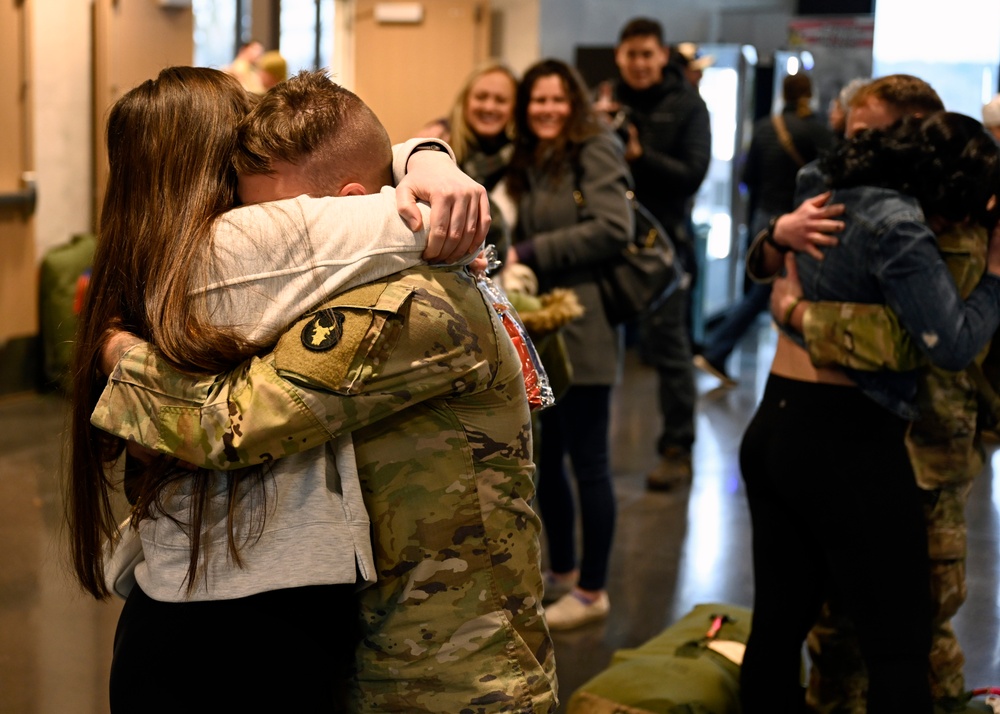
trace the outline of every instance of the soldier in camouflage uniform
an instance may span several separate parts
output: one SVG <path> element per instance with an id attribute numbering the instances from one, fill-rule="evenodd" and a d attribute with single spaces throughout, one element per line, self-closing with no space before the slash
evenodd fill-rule
<path id="1" fill-rule="evenodd" d="M 926 513 L 931 564 L 931 592 L 934 602 L 930 677 L 933 697 L 944 710 L 964 711 L 965 687 L 962 671 L 965 659 L 950 622 L 966 598 L 965 571 L 966 535 L 964 508 L 974 477 L 983 469 L 984 457 L 977 435 L 977 414 L 984 389 L 990 390 L 979 367 L 987 351 L 980 354 L 974 366 L 959 372 L 950 372 L 927 364 L 891 311 L 882 306 L 847 303 L 810 303 L 803 316 L 803 335 L 813 363 L 818 367 L 840 365 L 862 370 L 885 369 L 902 370 L 919 369 L 917 403 L 920 415 L 908 429 L 906 443 L 918 484 L 926 493 Z M 809 648 L 814 664 L 807 701 L 817 712 L 865 713 L 866 676 L 862 659 L 848 621 L 828 611 L 810 635 Z M 986 268 L 987 235 L 981 227 L 957 226 L 938 237 L 940 250 L 964 299 L 975 287 Z"/>
<path id="2" fill-rule="evenodd" d="M 416 268 L 341 294 L 303 317 L 281 338 L 274 351 L 218 378 L 196 379 L 172 370 L 145 344 L 131 349 L 119 363 L 92 418 L 105 431 L 211 469 L 228 469 L 262 463 L 315 446 L 344 433 L 353 432 L 365 503 L 372 521 L 378 583 L 358 594 L 366 630 L 358 655 L 352 710 L 369 712 L 550 712 L 556 705 L 553 649 L 543 617 L 537 518 L 530 505 L 533 493 L 529 411 L 518 356 L 492 308 L 463 269 Z"/>

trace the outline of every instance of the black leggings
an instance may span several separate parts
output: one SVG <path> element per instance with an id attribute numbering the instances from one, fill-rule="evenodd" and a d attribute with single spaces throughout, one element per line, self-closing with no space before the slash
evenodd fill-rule
<path id="1" fill-rule="evenodd" d="M 752 520 L 755 597 L 752 629 L 741 673 L 741 696 L 744 714 L 799 712 L 805 710 L 800 680 L 802 643 L 828 597 L 853 619 L 869 674 L 868 712 L 932 712 L 928 675 L 931 612 L 926 532 L 920 498 L 904 444 L 906 423 L 874 403 L 855 387 L 800 382 L 770 375 L 760 407 L 744 435 L 740 458 Z"/>
<path id="2" fill-rule="evenodd" d="M 609 437 L 611 387 L 600 385 L 573 385 L 557 404 L 541 413 L 541 451 L 537 491 L 539 507 L 547 538 L 550 566 L 555 573 L 567 573 L 580 564 L 579 587 L 589 590 L 605 589 L 616 515 L 616 508 L 611 477 Z M 570 458 L 579 504 L 582 538 L 582 555 L 578 562 L 576 556 L 576 509 L 571 485 L 565 463 L 567 453 Z"/>
<path id="3" fill-rule="evenodd" d="M 278 590 L 238 599 L 200 602 L 170 603 L 152 600 L 138 586 L 134 587 L 123 608 L 116 631 L 110 683 L 111 710 L 114 714 L 172 712 L 345 711 L 347 684 L 353 669 L 359 629 L 354 585 L 322 585 Z"/>

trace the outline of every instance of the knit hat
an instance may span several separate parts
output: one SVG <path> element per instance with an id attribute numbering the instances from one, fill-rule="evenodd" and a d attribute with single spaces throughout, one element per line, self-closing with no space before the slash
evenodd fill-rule
<path id="1" fill-rule="evenodd" d="M 984 106 L 982 111 L 983 119 L 983 124 L 988 127 L 1000 125 L 1000 94 L 998 94 L 988 103 Z"/>

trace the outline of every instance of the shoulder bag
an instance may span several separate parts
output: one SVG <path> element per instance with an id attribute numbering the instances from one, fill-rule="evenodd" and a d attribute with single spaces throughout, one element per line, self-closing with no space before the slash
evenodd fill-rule
<path id="1" fill-rule="evenodd" d="M 626 197 L 633 211 L 635 228 L 632 239 L 616 258 L 597 269 L 596 278 L 608 320 L 613 324 L 629 322 L 661 305 L 677 288 L 681 273 L 672 241 L 661 223 L 643 206 L 637 201 L 632 190 L 627 190 Z M 574 192 L 574 198 L 579 208 L 585 206 L 585 199 L 578 187 Z"/>

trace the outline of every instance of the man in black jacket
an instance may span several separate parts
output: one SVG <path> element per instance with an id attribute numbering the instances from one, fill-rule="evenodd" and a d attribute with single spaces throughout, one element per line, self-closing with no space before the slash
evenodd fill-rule
<path id="1" fill-rule="evenodd" d="M 596 108 L 614 114 L 624 141 L 638 200 L 661 221 L 674 240 L 688 278 L 662 306 L 642 319 L 640 326 L 642 359 L 657 368 L 663 429 L 657 445 L 662 460 L 647 476 L 647 486 L 652 489 L 667 489 L 692 479 L 691 450 L 694 439 L 695 390 L 689 323 L 690 288 L 697 269 L 689 216 L 693 199 L 708 170 L 711 148 L 709 113 L 697 90 L 688 82 L 677 65 L 669 62 L 670 50 L 664 45 L 662 27 L 656 20 L 635 17 L 622 28 L 615 57 L 622 80 L 614 85 L 614 98 L 598 102 Z"/>

